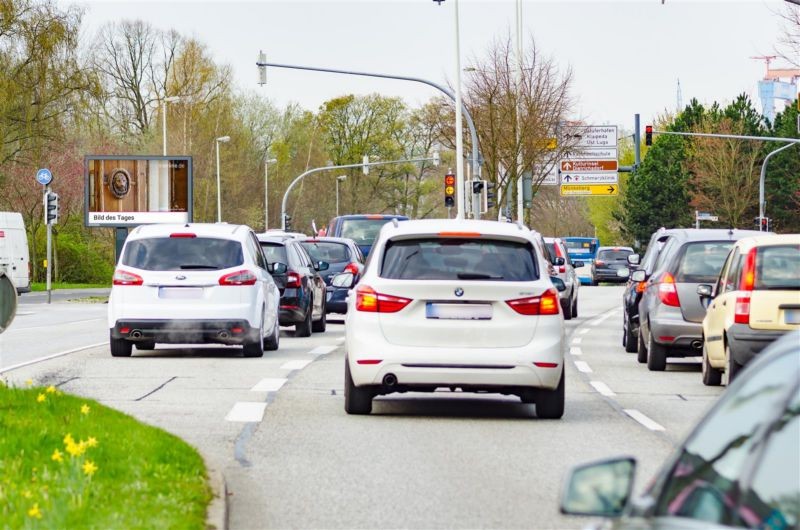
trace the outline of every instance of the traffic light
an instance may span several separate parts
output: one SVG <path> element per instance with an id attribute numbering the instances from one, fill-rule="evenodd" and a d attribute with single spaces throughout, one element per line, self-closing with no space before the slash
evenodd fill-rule
<path id="1" fill-rule="evenodd" d="M 523 204 L 524 208 L 530 208 L 532 205 L 533 194 L 532 185 L 532 174 L 529 172 L 524 172 L 522 178 L 522 186 Z"/>
<path id="2" fill-rule="evenodd" d="M 285 213 L 284 224 L 284 230 L 289 231 L 291 231 L 291 226 L 292 216 L 287 213 L 286 215 Z"/>
<path id="3" fill-rule="evenodd" d="M 46 224 L 56 224 L 58 221 L 59 206 L 58 202 L 59 198 L 58 194 L 51 192 L 47 192 L 46 197 Z"/>
<path id="4" fill-rule="evenodd" d="M 496 205 L 494 201 L 496 197 L 495 190 L 495 184 L 488 181 L 484 181 L 485 183 L 486 209 L 492 208 Z"/>
<path id="5" fill-rule="evenodd" d="M 653 128 L 650 124 L 645 127 L 645 145 L 647 146 L 651 146 L 652 144 Z"/>
<path id="6" fill-rule="evenodd" d="M 456 181 L 455 176 L 450 169 L 444 178 L 445 203 L 445 207 L 450 208 L 455 206 L 455 189 Z"/>
<path id="7" fill-rule="evenodd" d="M 477 180 L 473 180 L 472 183 L 472 193 L 475 194 L 481 194 L 484 188 L 484 181 Z"/>
<path id="8" fill-rule="evenodd" d="M 771 228 L 771 219 L 767 217 L 754 217 L 754 226 L 755 230 L 758 230 L 764 232 L 769 232 Z"/>

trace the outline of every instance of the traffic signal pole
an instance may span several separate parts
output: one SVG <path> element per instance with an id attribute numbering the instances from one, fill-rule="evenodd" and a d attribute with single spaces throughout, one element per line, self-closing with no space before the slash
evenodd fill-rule
<path id="1" fill-rule="evenodd" d="M 46 270 L 46 281 L 47 303 L 51 303 L 52 253 L 52 224 L 49 218 L 49 205 L 50 187 L 49 185 L 45 187 L 43 200 L 44 204 L 46 227 L 46 259 L 47 263 Z"/>

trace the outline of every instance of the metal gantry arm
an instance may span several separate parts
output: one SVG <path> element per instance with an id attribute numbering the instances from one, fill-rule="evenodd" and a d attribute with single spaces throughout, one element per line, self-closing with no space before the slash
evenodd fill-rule
<path id="1" fill-rule="evenodd" d="M 798 145 L 798 143 L 794 142 L 781 147 L 767 154 L 762 164 L 760 175 L 759 188 L 759 224 L 765 215 L 765 181 L 767 164 L 769 159 L 774 155 L 790 147 Z M 760 223 L 759 228 L 760 230 Z"/>

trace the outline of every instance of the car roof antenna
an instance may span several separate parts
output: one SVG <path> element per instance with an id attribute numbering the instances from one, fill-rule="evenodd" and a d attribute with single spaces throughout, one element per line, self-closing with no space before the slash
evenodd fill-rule
<path id="1" fill-rule="evenodd" d="M 399 227 L 399 225 L 398 221 L 396 217 L 393 217 L 392 219 L 392 223 L 395 228 Z"/>

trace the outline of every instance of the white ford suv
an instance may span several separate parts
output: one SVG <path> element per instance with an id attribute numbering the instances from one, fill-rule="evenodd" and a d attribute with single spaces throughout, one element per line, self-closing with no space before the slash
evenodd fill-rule
<path id="1" fill-rule="evenodd" d="M 351 414 L 369 414 L 374 396 L 395 392 L 416 391 L 430 392 L 442 387 L 469 392 L 488 392 L 517 395 L 525 403 L 535 403 L 538 418 L 560 418 L 564 411 L 564 324 L 558 294 L 548 274 L 548 263 L 535 249 L 530 231 L 512 223 L 442 219 L 386 223 L 380 233 L 358 285 L 352 286 L 352 276 L 347 273 L 335 276 L 333 284 L 353 287 L 348 300 L 346 323 L 345 410 Z"/>
<path id="2" fill-rule="evenodd" d="M 108 309 L 111 355 L 117 357 L 131 356 L 133 344 L 143 350 L 153 349 L 156 343 L 214 343 L 243 345 L 245 357 L 261 357 L 265 349 L 277 350 L 279 342 L 278 310 L 280 295 L 270 273 L 272 267 L 285 265 L 268 265 L 254 234 L 248 226 L 223 224 L 195 224 L 173 225 L 162 224 L 140 226 L 134 229 L 127 238 L 114 274 Z"/>

